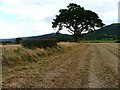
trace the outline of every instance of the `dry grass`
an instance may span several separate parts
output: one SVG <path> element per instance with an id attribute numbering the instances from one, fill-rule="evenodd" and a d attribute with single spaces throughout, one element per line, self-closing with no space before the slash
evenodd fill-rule
<path id="1" fill-rule="evenodd" d="M 8 66 L 14 66 L 19 64 L 24 65 L 22 64 L 27 64 L 31 62 L 38 62 L 36 61 L 41 60 L 41 58 L 45 57 L 49 57 L 49 56 L 58 54 L 64 52 L 62 51 L 66 51 L 66 49 L 70 49 L 70 47 L 76 46 L 79 44 L 77 43 L 72 43 L 66 42 L 68 43 L 62 42 L 60 43 L 58 43 L 58 47 L 54 48 L 49 48 L 45 49 L 41 48 L 31 49 L 25 48 L 20 45 L 3 45 L 2 48 L 2 58 L 3 56 L 2 60 L 3 59 L 2 61 L 3 65 Z"/>
<path id="2" fill-rule="evenodd" d="M 15 44 L 12 44 L 8 45 L 1 45 L 3 49 L 14 49 L 22 47 L 20 46 L 22 45 Z"/>
<path id="3" fill-rule="evenodd" d="M 65 43 L 61 42 L 63 43 L 59 43 L 57 48 L 52 48 L 42 49 L 38 48 L 33 50 L 22 48 L 22 47 L 13 51 L 13 54 L 15 58 L 15 54 L 22 58 L 23 55 L 23 59 L 21 59 L 24 63 L 26 59 L 27 60 L 31 60 L 27 57 L 33 57 L 33 60 L 38 59 L 38 63 L 30 63 L 26 65 L 22 64 L 19 67 L 18 63 L 15 67 L 10 68 L 5 66 L 3 66 L 3 81 L 2 86 L 5 88 L 116 88 L 118 85 L 118 71 L 117 73 L 118 67 L 118 57 L 114 53 L 118 52 L 113 50 L 117 48 L 116 47 L 104 44 L 86 44 L 80 43 L 82 44 L 76 43 Z M 17 60 L 13 62 L 19 62 L 19 60 Z M 12 56 L 10 52 L 9 50 L 9 54 Z M 31 61 L 27 61 L 25 62 L 30 62 Z"/>
<path id="4" fill-rule="evenodd" d="M 38 48 L 40 49 L 37 49 L 33 50 L 24 48 L 19 45 L 3 45 L 2 51 L 3 59 L 2 61 L 3 65 L 12 65 L 12 66 L 16 64 L 21 64 L 25 63 L 23 64 L 28 63 L 33 61 L 37 61 L 39 58 L 39 56 L 44 56 L 46 54 L 46 50 L 42 49 Z"/>
<path id="5" fill-rule="evenodd" d="M 61 42 L 57 44 L 60 46 L 68 47 L 72 47 L 80 45 L 80 43 L 70 42 Z"/>

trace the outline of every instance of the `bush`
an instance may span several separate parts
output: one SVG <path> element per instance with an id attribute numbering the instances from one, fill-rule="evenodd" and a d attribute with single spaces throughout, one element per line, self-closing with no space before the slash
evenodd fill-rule
<path id="1" fill-rule="evenodd" d="M 31 48 L 43 48 L 52 47 L 56 47 L 57 45 L 57 41 L 58 40 L 54 39 L 46 38 L 48 39 L 43 39 L 29 40 L 25 40 L 21 42 L 24 47 Z"/>
<path id="2" fill-rule="evenodd" d="M 22 38 L 16 38 L 16 40 L 15 40 L 18 45 L 22 40 Z"/>
<path id="3" fill-rule="evenodd" d="M 73 42 L 74 40 L 75 39 L 71 36 L 58 36 L 56 38 L 58 43 L 59 42 Z"/>
<path id="4" fill-rule="evenodd" d="M 120 43 L 120 40 L 118 40 L 114 43 Z"/>
<path id="5" fill-rule="evenodd" d="M 2 41 L 3 46 L 4 45 L 11 44 L 13 43 L 9 41 Z"/>

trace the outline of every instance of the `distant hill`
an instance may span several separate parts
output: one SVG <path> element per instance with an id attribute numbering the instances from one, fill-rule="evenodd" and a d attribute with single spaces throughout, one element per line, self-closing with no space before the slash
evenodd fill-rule
<path id="1" fill-rule="evenodd" d="M 47 38 L 51 38 L 59 36 L 70 36 L 66 34 L 58 34 L 58 35 L 55 33 L 51 33 L 49 34 L 48 34 L 37 36 L 26 37 L 23 39 L 36 39 Z"/>
<path id="2" fill-rule="evenodd" d="M 0 42 L 8 42 L 15 43 L 15 41 L 16 43 L 15 38 L 12 38 L 8 39 L 0 39 Z"/>
<path id="3" fill-rule="evenodd" d="M 119 36 L 120 30 L 120 23 L 113 23 L 115 24 L 108 25 L 104 27 L 93 32 L 89 32 L 89 33 L 82 34 L 82 38 L 85 39 L 89 40 L 94 39 L 98 39 L 96 40 L 103 39 L 116 39 L 120 38 L 120 34 Z M 55 33 L 49 33 L 51 34 L 47 34 L 38 36 L 25 37 L 21 37 L 23 41 L 24 40 L 29 40 L 36 39 L 51 38 L 56 38 L 58 42 L 59 41 L 73 41 L 74 39 L 71 35 L 63 34 L 58 34 L 58 35 Z M 15 43 L 15 38 L 11 38 L 13 39 L 4 39 L 0 40 L 0 42 L 3 41 L 3 42 L 8 41 L 13 42 L 11 43 Z"/>
<path id="4" fill-rule="evenodd" d="M 120 23 L 116 23 L 114 24 L 108 25 L 104 27 L 93 32 L 88 32 L 90 33 L 83 34 L 83 38 L 86 39 L 116 39 L 120 38 L 120 34 L 119 36 L 120 30 Z"/>
<path id="5" fill-rule="evenodd" d="M 35 36 L 23 38 L 23 40 L 27 40 L 26 39 L 28 40 L 37 39 L 50 38 L 56 38 L 58 42 L 61 41 L 72 41 L 73 39 L 73 37 L 71 35 L 63 34 L 50 33 L 50 34 L 41 35 L 39 36 Z"/>
<path id="6" fill-rule="evenodd" d="M 24 40 L 30 40 L 37 39 L 50 38 L 56 38 L 58 42 L 59 41 L 66 41 L 73 40 L 73 37 L 71 35 L 63 34 L 58 34 L 58 35 L 55 33 L 49 33 L 51 34 L 47 34 L 38 36 L 24 37 L 21 37 L 23 41 Z M 10 39 L 4 39 L 0 40 L 0 42 L 7 42 L 5 41 L 15 43 L 16 42 L 15 39 L 17 38 L 12 38 Z"/>

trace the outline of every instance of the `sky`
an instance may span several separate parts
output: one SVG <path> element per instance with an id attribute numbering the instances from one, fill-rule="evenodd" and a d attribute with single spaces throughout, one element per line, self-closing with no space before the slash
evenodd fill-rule
<path id="1" fill-rule="evenodd" d="M 51 33 L 57 32 L 52 28 L 52 23 L 51 23 L 57 14 L 59 14 L 58 10 L 59 11 L 61 9 L 65 9 L 69 4 L 70 3 L 75 3 L 83 7 L 87 10 L 91 10 L 97 13 L 101 20 L 102 18 L 104 24 L 105 23 L 107 25 L 118 22 L 118 4 L 119 0 L 0 0 L 0 39 L 11 38 L 23 37 L 30 36 L 34 36 L 46 34 Z M 67 33 L 66 31 L 62 31 L 61 33 Z"/>

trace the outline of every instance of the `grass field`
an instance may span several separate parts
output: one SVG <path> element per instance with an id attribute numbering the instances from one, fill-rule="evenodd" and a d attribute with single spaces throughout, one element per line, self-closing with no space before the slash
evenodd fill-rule
<path id="1" fill-rule="evenodd" d="M 3 77 L 2 75 L 3 80 L 2 84 L 3 88 L 117 88 L 119 83 L 118 78 L 118 56 L 120 56 L 118 53 L 119 48 L 117 43 L 78 43 L 60 42 L 62 43 L 58 43 L 58 47 L 54 48 L 40 49 L 41 48 L 33 49 L 34 50 L 24 48 L 19 45 L 8 45 L 3 46 L 3 73 Z"/>
<path id="2" fill-rule="evenodd" d="M 118 40 L 82 40 L 79 42 L 88 43 L 114 43 Z"/>

